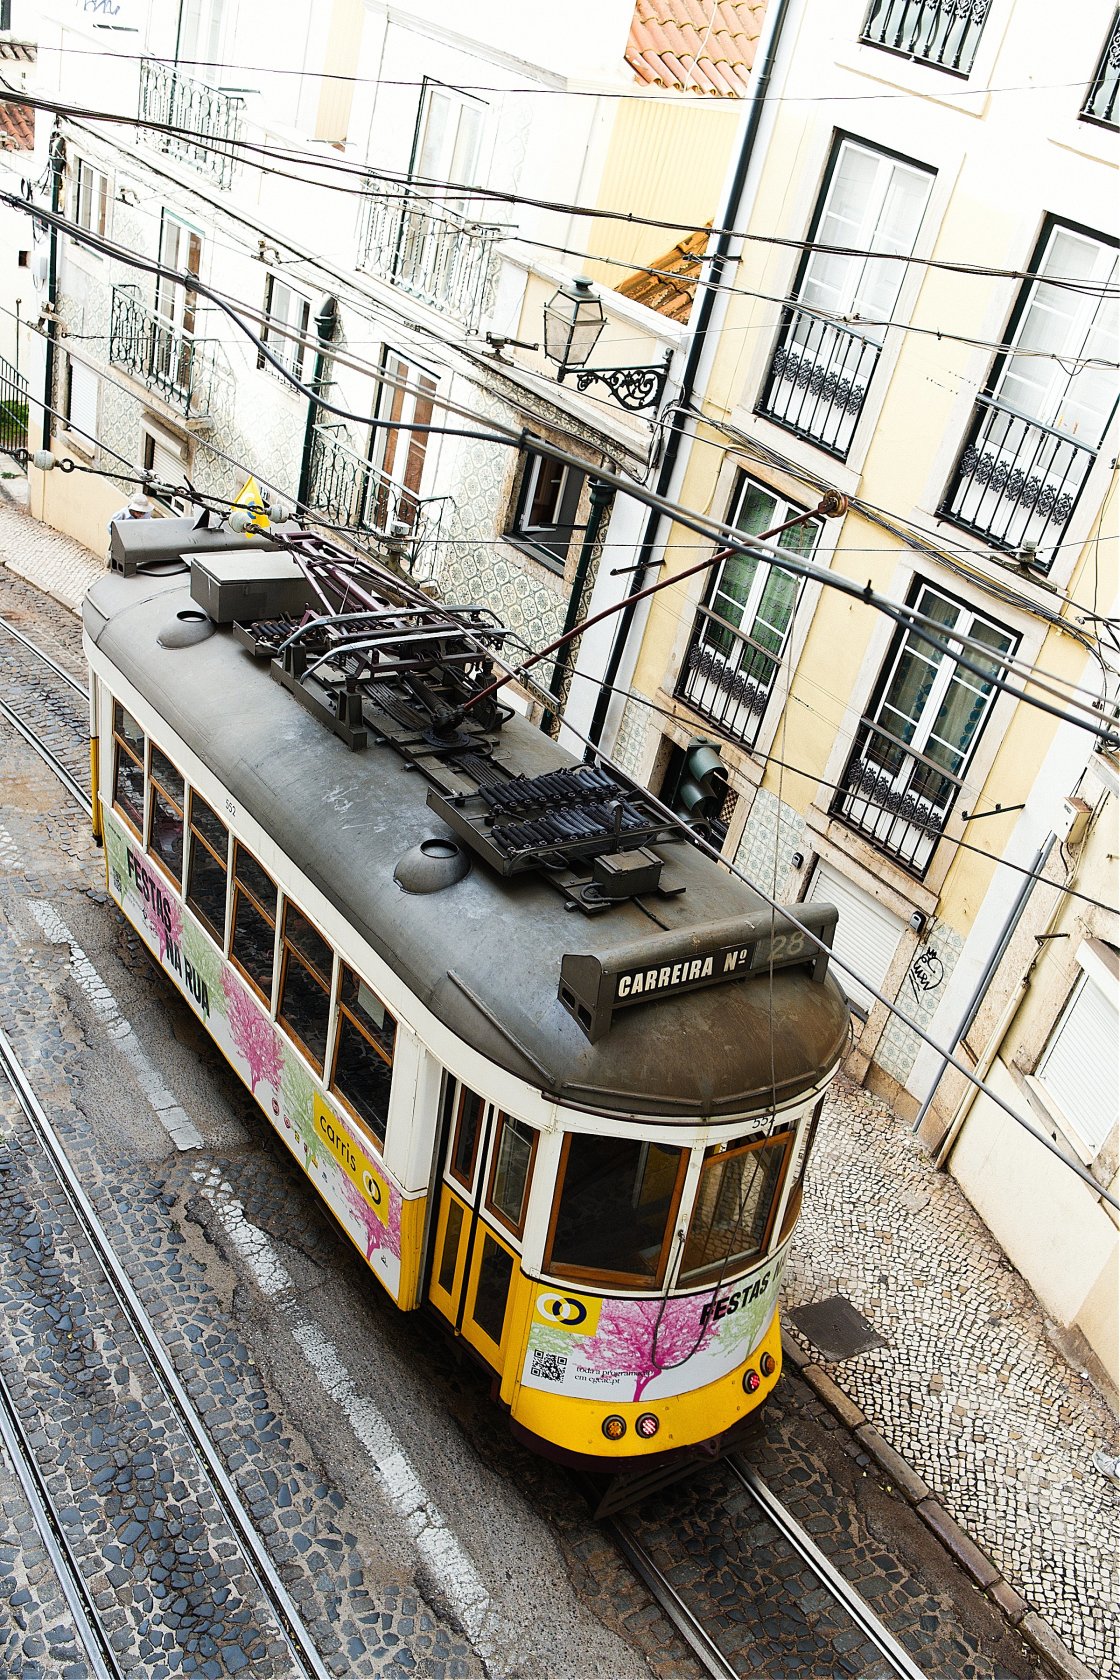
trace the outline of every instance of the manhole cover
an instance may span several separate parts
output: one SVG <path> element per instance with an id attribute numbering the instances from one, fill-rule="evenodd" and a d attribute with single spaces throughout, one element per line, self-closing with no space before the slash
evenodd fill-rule
<path id="1" fill-rule="evenodd" d="M 794 1308 L 787 1312 L 787 1317 L 827 1361 L 840 1361 L 877 1347 L 885 1347 L 889 1344 L 844 1296 L 836 1295 L 823 1300 Z"/>

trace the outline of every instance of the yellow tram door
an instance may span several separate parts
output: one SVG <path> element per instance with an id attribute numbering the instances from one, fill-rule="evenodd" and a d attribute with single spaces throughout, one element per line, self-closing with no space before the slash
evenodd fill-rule
<path id="1" fill-rule="evenodd" d="M 537 1135 L 534 1129 L 507 1115 L 458 1082 L 449 1079 L 443 1109 L 445 1133 L 437 1219 L 428 1280 L 428 1298 L 453 1327 L 496 1371 L 502 1367 L 502 1345 L 507 1309 L 519 1265 L 520 1244 Z"/>

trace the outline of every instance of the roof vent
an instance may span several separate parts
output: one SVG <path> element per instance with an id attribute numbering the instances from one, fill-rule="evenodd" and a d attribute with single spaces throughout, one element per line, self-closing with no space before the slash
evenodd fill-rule
<path id="1" fill-rule="evenodd" d="M 400 858 L 394 871 L 394 879 L 404 891 L 416 894 L 425 894 L 440 891 L 464 878 L 470 868 L 470 859 L 463 847 L 450 835 L 429 837 L 410 849 Z"/>

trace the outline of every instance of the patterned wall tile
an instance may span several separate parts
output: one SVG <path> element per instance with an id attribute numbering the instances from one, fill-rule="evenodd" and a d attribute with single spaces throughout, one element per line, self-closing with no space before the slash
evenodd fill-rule
<path id="1" fill-rule="evenodd" d="M 938 1006 L 963 948 L 964 937 L 946 923 L 936 923 L 927 933 L 926 939 L 913 958 L 895 1002 L 896 1006 L 908 1020 L 926 1030 Z M 874 1061 L 903 1085 L 909 1075 L 922 1041 L 897 1015 L 892 1015 L 874 1052 Z"/>

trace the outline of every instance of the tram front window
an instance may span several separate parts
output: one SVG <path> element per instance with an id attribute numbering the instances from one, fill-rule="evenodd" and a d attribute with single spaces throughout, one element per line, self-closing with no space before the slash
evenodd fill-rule
<path id="1" fill-rule="evenodd" d="M 793 1133 L 785 1131 L 760 1141 L 714 1147 L 706 1151 L 695 1205 L 686 1242 L 680 1276 L 681 1284 L 694 1282 L 718 1270 L 740 1270 L 766 1248 Z"/>
<path id="2" fill-rule="evenodd" d="M 630 1286 L 654 1286 L 663 1278 L 683 1175 L 685 1152 L 679 1148 L 620 1138 L 572 1134 L 566 1140 L 546 1268 L 555 1274 L 623 1282 Z"/>

